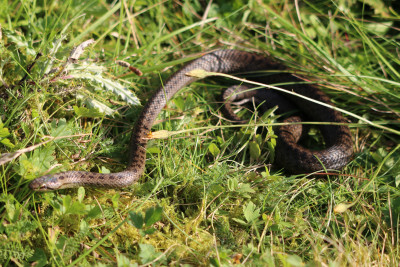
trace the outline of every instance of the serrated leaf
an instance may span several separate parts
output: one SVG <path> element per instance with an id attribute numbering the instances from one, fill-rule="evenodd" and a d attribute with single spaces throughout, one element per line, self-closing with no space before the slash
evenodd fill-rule
<path id="1" fill-rule="evenodd" d="M 99 101 L 92 98 L 86 98 L 85 100 L 85 104 L 90 107 L 95 109 L 104 114 L 107 115 L 111 116 L 118 112 L 116 111 L 104 104 Z"/>
<path id="2" fill-rule="evenodd" d="M 53 157 L 55 146 L 50 144 L 45 146 L 35 149 L 32 155 L 28 158 L 26 154 L 21 155 L 19 159 L 19 167 L 17 171 L 21 176 L 25 176 L 27 178 L 32 178 L 37 177 L 37 174 L 41 173 L 49 169 L 53 163 L 54 159 L 54 155 Z"/>
<path id="3" fill-rule="evenodd" d="M 247 204 L 247 205 L 243 207 L 243 209 L 244 215 L 248 223 L 250 223 L 254 221 L 258 218 L 259 218 L 260 214 L 260 208 L 257 208 L 255 204 L 251 201 Z"/>
<path id="4" fill-rule="evenodd" d="M 239 184 L 238 185 L 238 191 L 241 193 L 246 195 L 244 196 L 249 196 L 249 195 L 245 193 L 255 193 L 255 190 L 251 188 L 250 184 L 246 183 L 241 183 Z"/>
<path id="5" fill-rule="evenodd" d="M 159 206 L 155 207 L 152 207 L 146 210 L 144 222 L 145 222 L 145 226 L 149 226 L 161 220 L 162 216 L 162 208 Z"/>
<path id="6" fill-rule="evenodd" d="M 139 244 L 140 251 L 139 255 L 142 264 L 145 264 L 152 261 L 162 254 L 160 253 L 162 252 L 157 252 L 154 247 L 150 244 Z"/>
<path id="7" fill-rule="evenodd" d="M 183 98 L 181 97 L 177 97 L 173 99 L 174 104 L 175 104 L 180 111 L 183 111 L 185 106 L 185 102 Z"/>
<path id="8" fill-rule="evenodd" d="M 102 211 L 99 206 L 95 205 L 97 206 L 95 206 L 91 209 L 89 211 L 86 216 L 86 218 L 91 219 L 99 218 L 102 213 Z"/>
<path id="9" fill-rule="evenodd" d="M 12 143 L 11 142 L 9 139 L 6 138 L 0 141 L 3 145 L 4 145 L 10 148 L 13 148 L 15 145 Z"/>
<path id="10" fill-rule="evenodd" d="M 81 73 L 75 73 L 71 74 L 72 77 L 80 79 L 87 79 L 99 84 L 105 89 L 120 97 L 122 100 L 129 104 L 134 105 L 139 105 L 140 103 L 139 99 L 127 88 L 122 85 L 117 81 L 116 81 L 106 78 L 99 74 L 93 74 L 83 71 L 79 72 Z"/>
<path id="11" fill-rule="evenodd" d="M 300 266 L 305 266 L 305 265 L 302 260 L 302 258 L 297 255 L 290 255 L 286 258 L 286 262 L 290 265 L 289 266 L 297 267 L 295 266 L 302 267 Z"/>
<path id="12" fill-rule="evenodd" d="M 73 131 L 72 132 L 72 127 L 68 124 L 67 123 L 65 118 L 63 118 L 58 121 L 54 120 L 51 123 L 51 128 L 50 130 L 51 136 L 55 137 L 72 135 Z"/>
<path id="13" fill-rule="evenodd" d="M 66 69 L 69 72 L 75 77 L 75 74 L 82 74 L 83 71 L 83 73 L 92 74 L 101 74 L 107 70 L 105 67 L 97 64 L 89 63 L 84 61 L 79 64 L 69 64 Z"/>
<path id="14" fill-rule="evenodd" d="M 132 264 L 129 258 L 122 254 L 118 253 L 116 255 L 117 262 L 116 266 L 122 266 L 133 267 L 138 266 L 137 264 L 135 265 Z M 102 266 L 100 263 L 98 266 Z"/>
<path id="15" fill-rule="evenodd" d="M 35 266 L 44 266 L 48 263 L 45 251 L 44 250 L 40 248 L 36 248 L 34 253 L 29 259 L 30 262 L 34 262 L 35 264 Z"/>
<path id="16" fill-rule="evenodd" d="M 73 202 L 68 208 L 66 212 L 68 214 L 70 214 L 83 215 L 87 213 L 86 208 L 84 204 L 79 202 Z"/>
<path id="17" fill-rule="evenodd" d="M 53 67 L 53 63 L 55 62 L 56 54 L 59 49 L 62 45 L 63 41 L 66 39 L 67 35 L 65 34 L 61 34 L 60 37 L 55 39 L 52 43 L 48 53 L 47 59 L 43 64 L 40 62 L 37 63 L 42 66 L 41 71 L 42 74 L 49 73 L 50 71 Z"/>
<path id="18" fill-rule="evenodd" d="M 18 35 L 15 33 L 5 29 L 2 29 L 2 30 L 9 40 L 10 42 L 14 43 L 17 47 L 21 48 L 25 48 L 28 55 L 30 55 L 35 56 L 36 54 L 35 50 L 33 48 L 27 41 L 24 36 L 20 35 Z"/>
<path id="19" fill-rule="evenodd" d="M 141 213 L 129 212 L 130 220 L 133 225 L 138 229 L 141 229 L 143 227 L 143 223 L 144 223 L 143 217 Z"/>

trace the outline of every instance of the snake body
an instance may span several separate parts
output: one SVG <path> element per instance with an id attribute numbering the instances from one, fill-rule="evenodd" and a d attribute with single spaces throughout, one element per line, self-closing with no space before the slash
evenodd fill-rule
<path id="1" fill-rule="evenodd" d="M 33 180 L 30 184 L 30 188 L 36 191 L 44 191 L 83 186 L 114 188 L 126 187 L 138 180 L 144 171 L 146 156 L 146 148 L 148 135 L 157 116 L 164 107 L 170 98 L 182 88 L 198 79 L 198 78 L 186 75 L 189 71 L 200 69 L 211 72 L 230 73 L 245 72 L 261 70 L 269 70 L 286 69 L 281 65 L 271 61 L 259 54 L 236 50 L 220 50 L 206 54 L 187 64 L 173 75 L 157 90 L 144 107 L 133 130 L 130 141 L 130 154 L 128 166 L 123 172 L 104 174 L 80 171 L 70 171 L 42 176 Z M 329 169 L 340 169 L 347 164 L 352 155 L 352 140 L 348 126 L 322 126 L 321 128 L 327 148 L 319 151 L 312 151 L 297 144 L 300 135 L 293 133 L 299 131 L 296 127 L 288 126 L 281 126 L 278 132 L 279 137 L 276 152 L 276 160 L 290 172 L 298 173 L 322 170 L 323 166 Z M 336 122 L 345 122 L 343 116 L 338 112 L 329 108 L 309 102 L 303 99 L 293 99 L 297 106 L 309 117 L 317 121 Z M 321 91 L 313 87 L 296 84 L 288 88 L 298 93 L 315 99 L 325 103 L 330 103 L 329 98 Z M 279 82 L 292 81 L 298 79 L 289 74 L 279 74 L 276 78 Z M 247 93 L 236 94 L 243 98 Z M 289 120 L 293 120 L 292 116 Z"/>

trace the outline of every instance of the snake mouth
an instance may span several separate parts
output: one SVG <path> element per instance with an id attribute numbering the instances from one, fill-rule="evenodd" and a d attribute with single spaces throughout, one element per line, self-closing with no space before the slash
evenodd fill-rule
<path id="1" fill-rule="evenodd" d="M 59 183 L 57 183 L 57 178 L 51 175 L 46 175 L 32 181 L 29 185 L 30 189 L 39 192 L 53 191 L 56 190 L 61 189 Z"/>
<path id="2" fill-rule="evenodd" d="M 38 192 L 47 192 L 56 190 L 57 189 L 52 189 L 45 187 L 37 188 L 33 188 L 31 187 L 32 190 Z"/>
<path id="3" fill-rule="evenodd" d="M 44 184 L 40 184 L 36 182 L 38 181 L 33 181 L 29 184 L 29 188 L 34 191 L 41 192 L 50 191 L 55 190 L 50 188 Z"/>

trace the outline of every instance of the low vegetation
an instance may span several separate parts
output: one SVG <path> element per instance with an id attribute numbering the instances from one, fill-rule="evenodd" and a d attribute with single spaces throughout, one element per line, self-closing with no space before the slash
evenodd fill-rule
<path id="1" fill-rule="evenodd" d="M 396 266 L 400 258 L 399 235 L 400 197 L 400 133 L 399 14 L 397 1 L 268 1 L 254 0 L 214 1 L 142 0 L 104 1 L 6 1 L 0 2 L 0 261 L 2 265 L 150 266 L 168 265 L 179 266 L 233 266 Z M 201 80 L 184 89 L 172 99 L 161 113 L 153 128 L 153 136 L 169 137 L 150 140 L 145 173 L 138 183 L 123 189 L 73 189 L 34 194 L 28 187 L 31 180 L 44 174 L 67 170 L 83 170 L 107 173 L 123 170 L 126 165 L 130 132 L 143 104 L 162 83 L 183 64 L 205 52 L 219 48 L 233 48 L 262 53 L 285 65 L 308 82 L 316 84 L 329 95 L 336 106 L 344 110 L 354 138 L 355 157 L 344 170 L 317 176 L 287 174 L 272 163 L 276 140 L 273 125 L 279 119 L 272 113 L 255 115 L 248 125 L 233 125 L 221 115 L 218 97 L 222 89 L 235 82 L 221 78 Z M 309 147 L 318 148 L 324 142 L 317 130 L 312 129 L 306 142 Z M 122 66 L 119 61 L 129 62 L 130 68 Z"/>

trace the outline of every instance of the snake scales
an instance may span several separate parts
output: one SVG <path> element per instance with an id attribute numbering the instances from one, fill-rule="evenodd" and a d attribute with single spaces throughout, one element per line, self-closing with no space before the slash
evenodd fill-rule
<path id="1" fill-rule="evenodd" d="M 30 188 L 37 191 L 44 191 L 83 186 L 117 188 L 129 186 L 140 178 L 145 166 L 147 137 L 157 116 L 172 96 L 185 86 L 198 79 L 185 74 L 197 69 L 213 72 L 227 73 L 285 69 L 282 65 L 270 61 L 262 55 L 236 50 L 220 50 L 204 55 L 186 65 L 169 78 L 165 84 L 155 92 L 144 108 L 134 127 L 130 142 L 130 158 L 127 168 L 121 172 L 106 174 L 78 171 L 70 171 L 42 176 L 30 182 Z M 351 133 L 347 126 L 339 125 L 324 125 L 320 126 L 326 145 L 325 150 L 313 151 L 303 147 L 297 143 L 302 131 L 301 125 L 289 125 L 278 128 L 278 140 L 276 150 L 276 161 L 288 171 L 294 173 L 312 172 L 325 169 L 340 169 L 348 163 L 353 153 Z M 307 117 L 317 121 L 342 123 L 346 121 L 340 113 L 332 109 L 289 95 L 288 96 Z M 329 99 L 323 92 L 312 86 L 298 84 L 299 79 L 288 73 L 281 73 L 272 78 L 272 82 L 293 82 L 287 89 L 325 103 L 330 103 Z M 264 92 L 272 92 L 272 90 L 247 90 L 242 88 L 230 89 L 224 95 L 226 102 L 226 109 L 231 118 L 239 120 L 230 108 L 230 103 L 234 100 L 246 98 L 257 98 L 259 103 L 268 98 L 274 99 L 275 95 L 269 95 Z M 293 116 L 286 119 L 286 121 L 300 121 L 299 116 Z M 238 91 L 232 95 L 232 90 Z M 285 111 L 285 107 L 279 108 Z"/>

